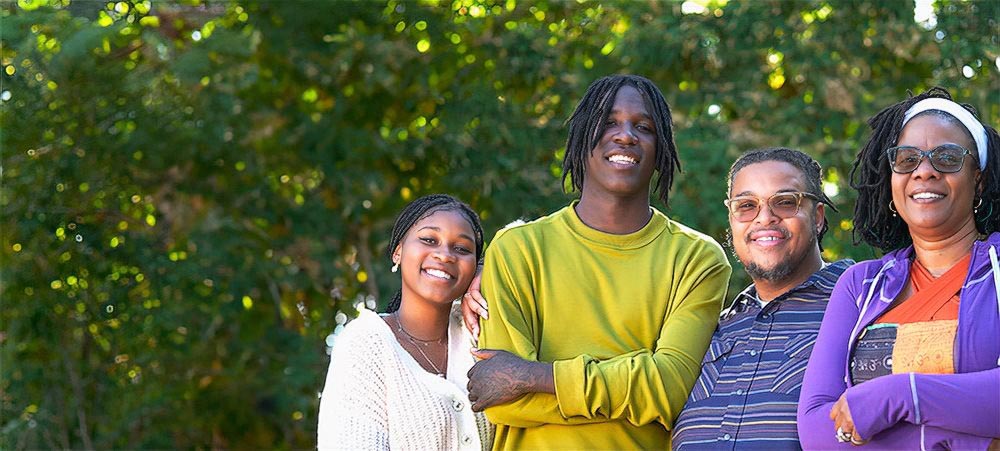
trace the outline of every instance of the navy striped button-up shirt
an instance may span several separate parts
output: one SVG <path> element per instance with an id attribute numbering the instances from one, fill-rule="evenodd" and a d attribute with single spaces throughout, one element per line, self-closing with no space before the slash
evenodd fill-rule
<path id="1" fill-rule="evenodd" d="M 737 297 L 732 307 L 723 313 L 701 366 L 701 373 L 674 427 L 672 445 L 677 450 L 704 449 L 800 449 L 796 427 L 796 409 L 807 361 L 817 336 L 826 306 L 837 279 L 854 261 L 841 260 L 825 266 L 800 285 L 761 307 L 754 287 L 750 286 Z"/>

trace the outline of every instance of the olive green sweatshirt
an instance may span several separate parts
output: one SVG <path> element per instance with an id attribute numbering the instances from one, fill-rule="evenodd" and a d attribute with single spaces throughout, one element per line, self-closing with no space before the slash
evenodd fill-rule
<path id="1" fill-rule="evenodd" d="M 486 253 L 481 289 L 489 304 L 490 318 L 482 321 L 480 348 L 508 350 L 526 359 L 553 363 L 556 394 L 533 393 L 507 404 L 486 409 L 487 418 L 497 425 L 494 449 L 670 449 L 669 430 L 695 382 L 726 293 L 731 268 L 720 245 L 711 238 L 673 221 L 654 208 L 650 222 L 637 232 L 624 235 L 609 234 L 588 227 L 576 216 L 575 203 L 536 221 L 499 230 Z"/>

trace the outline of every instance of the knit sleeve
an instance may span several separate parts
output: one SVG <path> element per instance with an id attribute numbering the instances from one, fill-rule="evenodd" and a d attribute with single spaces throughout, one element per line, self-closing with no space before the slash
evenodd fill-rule
<path id="1" fill-rule="evenodd" d="M 363 324 L 351 324 L 337 339 L 333 350 L 319 409 L 318 449 L 352 449 L 389 450 L 388 412 L 386 402 L 386 386 L 380 362 L 382 356 L 378 338 L 370 334 L 358 333 Z"/>

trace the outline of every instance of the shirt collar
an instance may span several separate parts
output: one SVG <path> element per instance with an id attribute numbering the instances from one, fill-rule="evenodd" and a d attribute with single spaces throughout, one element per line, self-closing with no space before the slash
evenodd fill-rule
<path id="1" fill-rule="evenodd" d="M 759 299 L 755 285 L 751 284 L 738 294 L 734 302 L 748 302 Z"/>
<path id="2" fill-rule="evenodd" d="M 742 312 L 754 307 L 760 308 L 764 305 L 760 300 L 755 286 L 751 284 L 739 293 L 735 298 L 733 303 L 728 309 L 724 309 L 720 315 L 720 320 L 728 319 L 737 313 Z"/>
<path id="3" fill-rule="evenodd" d="M 825 282 L 834 283 L 839 277 L 854 261 L 849 259 L 843 259 L 832 263 L 824 262 L 822 267 L 811 275 L 807 279 L 797 286 L 776 297 L 773 301 L 781 300 L 787 297 L 791 294 L 804 290 L 816 284 L 821 284 Z M 738 294 L 734 302 L 734 307 L 739 303 L 746 303 L 754 301 L 760 301 L 755 285 L 751 284 Z"/>

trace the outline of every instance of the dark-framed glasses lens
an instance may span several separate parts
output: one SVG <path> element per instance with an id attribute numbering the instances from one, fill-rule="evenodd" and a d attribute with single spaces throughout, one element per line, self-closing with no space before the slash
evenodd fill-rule
<path id="1" fill-rule="evenodd" d="M 951 144 L 946 144 L 936 148 L 931 151 L 929 156 L 934 167 L 941 172 L 956 172 L 960 171 L 963 165 L 964 155 L 969 152 L 964 148 L 960 146 Z"/>
<path id="2" fill-rule="evenodd" d="M 890 148 L 887 153 L 893 171 L 899 173 L 909 173 L 915 170 L 920 164 L 924 157 L 928 157 L 933 168 L 939 172 L 948 173 L 958 172 L 962 169 L 965 155 L 971 153 L 961 145 L 947 143 L 930 150 L 924 151 L 918 148 L 909 146 L 902 146 Z"/>
<path id="3" fill-rule="evenodd" d="M 888 153 L 892 167 L 895 172 L 906 173 L 915 170 L 918 166 L 922 158 L 922 153 L 919 149 L 912 147 L 895 147 L 890 149 Z"/>

